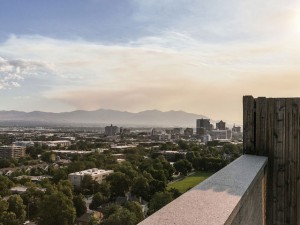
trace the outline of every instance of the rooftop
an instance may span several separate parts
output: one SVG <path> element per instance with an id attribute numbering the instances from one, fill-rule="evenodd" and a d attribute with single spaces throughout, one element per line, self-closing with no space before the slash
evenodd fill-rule
<path id="1" fill-rule="evenodd" d="M 105 170 L 94 168 L 93 169 L 89 169 L 77 172 L 71 173 L 68 175 L 76 175 L 80 176 L 87 175 L 97 175 L 109 173 L 113 172 L 113 170 Z"/>

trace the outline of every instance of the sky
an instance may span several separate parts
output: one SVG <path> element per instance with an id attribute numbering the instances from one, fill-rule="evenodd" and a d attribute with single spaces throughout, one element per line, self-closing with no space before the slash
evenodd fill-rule
<path id="1" fill-rule="evenodd" d="M 285 1 L 275 0 L 114 0 L 0 0 L 0 110 L 44 111 L 55 112 L 82 110 L 110 109 L 134 112 L 153 109 L 165 111 L 178 110 L 205 115 L 215 120 L 221 120 L 242 123 L 242 95 L 274 97 L 300 97 L 300 2 L 296 0 Z"/>

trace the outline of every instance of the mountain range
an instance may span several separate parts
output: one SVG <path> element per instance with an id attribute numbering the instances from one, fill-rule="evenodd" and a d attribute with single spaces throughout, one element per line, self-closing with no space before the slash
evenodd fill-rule
<path id="1" fill-rule="evenodd" d="M 148 110 L 136 113 L 105 109 L 101 109 L 97 110 L 91 111 L 78 110 L 70 112 L 63 112 L 59 113 L 35 111 L 30 112 L 16 111 L 0 111 L 0 125 L 22 125 L 20 126 L 28 125 L 48 125 L 81 126 L 104 126 L 112 124 L 119 126 L 142 126 L 159 127 L 157 126 L 174 127 L 178 126 L 183 127 L 195 127 L 196 123 L 196 119 L 203 118 L 207 118 L 206 116 L 180 111 L 170 111 L 164 112 L 157 110 Z"/>

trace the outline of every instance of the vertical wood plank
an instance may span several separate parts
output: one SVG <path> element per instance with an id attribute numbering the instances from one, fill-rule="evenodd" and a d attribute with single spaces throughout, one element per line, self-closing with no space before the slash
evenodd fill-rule
<path id="1" fill-rule="evenodd" d="M 293 205 L 292 207 L 293 198 L 292 200 L 293 194 L 293 163 L 294 141 L 294 135 L 293 131 L 294 123 L 294 118 L 293 99 L 286 99 L 286 122 L 285 131 L 286 135 L 285 144 L 285 157 L 284 161 L 286 170 L 285 169 L 284 186 L 285 191 L 284 200 L 284 213 L 285 211 L 284 217 L 285 217 L 284 221 L 286 225 L 296 224 L 294 223 L 293 222 Z"/>
<path id="2" fill-rule="evenodd" d="M 296 172 L 295 173 L 295 195 L 296 207 L 295 211 L 296 215 L 295 222 L 296 220 L 296 224 L 300 224 L 300 99 L 298 98 L 296 99 L 297 107 L 296 105 L 297 110 L 296 114 L 295 131 L 295 136 L 296 140 L 295 141 L 296 146 L 295 147 L 295 158 L 296 162 L 295 167 Z"/>
<path id="3" fill-rule="evenodd" d="M 297 142 L 296 153 L 296 157 L 295 155 L 296 163 L 296 191 L 296 224 L 299 225 L 300 223 L 300 100 L 298 97 L 297 102 L 297 123 L 296 123 L 297 137 L 296 144 Z"/>
<path id="4" fill-rule="evenodd" d="M 275 140 L 274 141 L 274 145 L 273 170 L 273 201 L 271 198 L 268 205 L 273 211 L 273 217 L 270 221 L 269 225 L 284 225 L 284 178 L 285 172 L 284 174 L 285 169 L 284 165 L 285 135 L 285 99 L 275 99 L 276 118 L 274 121 L 274 130 L 275 128 L 274 136 Z"/>
<path id="5" fill-rule="evenodd" d="M 266 124 L 267 130 L 266 138 L 267 146 L 266 146 L 268 157 L 268 167 L 267 171 L 268 173 L 266 177 L 267 177 L 266 188 L 266 224 L 273 224 L 272 220 L 273 216 L 273 212 L 274 190 L 274 182 L 275 182 L 273 178 L 274 174 L 273 170 L 275 169 L 273 168 L 274 162 L 274 143 L 275 137 L 274 139 L 275 129 L 274 125 L 275 115 L 275 99 L 271 98 L 267 100 L 267 126 Z M 270 221 L 271 223 L 268 222 Z"/>
<path id="6" fill-rule="evenodd" d="M 266 138 L 267 132 L 267 99 L 264 97 L 258 97 L 256 101 L 256 116 L 255 121 L 256 125 L 255 126 L 255 151 L 257 155 L 267 155 L 267 136 Z"/>
<path id="7" fill-rule="evenodd" d="M 254 98 L 251 96 L 244 96 L 243 99 L 243 146 L 243 150 L 244 154 L 254 154 L 254 145 L 255 141 L 254 132 L 254 125 L 255 125 L 254 121 L 255 105 Z"/>
<path id="8" fill-rule="evenodd" d="M 300 149 L 299 140 L 299 130 L 300 120 L 299 116 L 300 100 L 299 98 L 294 98 L 292 102 L 292 134 L 293 150 L 290 155 L 290 159 L 291 163 L 290 165 L 291 169 L 291 192 L 290 196 L 291 200 L 291 204 L 290 208 L 291 212 L 290 217 L 291 217 L 290 222 L 291 220 L 290 224 L 300 224 L 299 221 L 300 214 L 299 213 L 298 214 L 299 210 L 298 198 L 300 190 L 298 186 L 299 168 L 300 159 L 298 158 Z"/>

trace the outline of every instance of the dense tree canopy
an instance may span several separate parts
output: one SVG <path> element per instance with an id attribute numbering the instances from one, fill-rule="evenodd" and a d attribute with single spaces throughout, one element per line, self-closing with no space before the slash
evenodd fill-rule
<path id="1" fill-rule="evenodd" d="M 73 225 L 75 219 L 76 213 L 72 200 L 70 199 L 61 192 L 55 192 L 53 193 L 45 196 L 40 205 L 40 211 L 38 224 L 41 225 Z"/>
<path id="2" fill-rule="evenodd" d="M 138 222 L 139 221 L 134 212 L 129 211 L 127 208 L 121 207 L 114 212 L 101 222 L 101 225 L 136 225 Z"/>
<path id="3" fill-rule="evenodd" d="M 1 197 L 8 195 L 10 193 L 9 189 L 13 186 L 13 182 L 8 178 L 5 176 L 0 175 L 0 196 L 3 196 Z"/>
<path id="4" fill-rule="evenodd" d="M 182 160 L 180 160 L 174 163 L 174 166 L 177 172 L 178 172 L 185 176 L 189 173 L 187 172 L 191 172 L 192 168 L 192 165 L 188 160 L 184 159 Z"/>
<path id="5" fill-rule="evenodd" d="M 151 214 L 162 208 L 164 206 L 169 203 L 173 200 L 171 193 L 167 192 L 158 192 L 154 194 L 154 195 L 150 201 L 149 205 L 149 212 L 147 213 Z"/>
<path id="6" fill-rule="evenodd" d="M 8 211 L 13 212 L 16 216 L 16 217 L 19 221 L 19 223 L 22 223 L 25 219 L 26 215 L 25 206 L 24 207 L 22 198 L 18 195 L 14 195 L 10 196 L 7 202 L 8 202 L 9 208 L 8 206 Z"/>
<path id="7" fill-rule="evenodd" d="M 92 201 L 89 207 L 90 209 L 95 210 L 102 204 L 107 203 L 109 199 L 101 194 L 102 193 L 98 192 L 93 196 Z"/>
<path id="8" fill-rule="evenodd" d="M 111 188 L 111 192 L 112 196 L 116 197 L 119 196 L 126 196 L 124 195 L 128 192 L 131 185 L 131 182 L 129 177 L 125 174 L 121 172 L 116 172 L 107 177 L 107 180 L 110 184 Z"/>
<path id="9" fill-rule="evenodd" d="M 83 199 L 83 195 L 79 194 L 81 195 L 77 195 L 73 197 L 73 202 L 76 212 L 76 216 L 79 217 L 85 213 L 86 213 L 87 209 L 85 201 Z"/>

